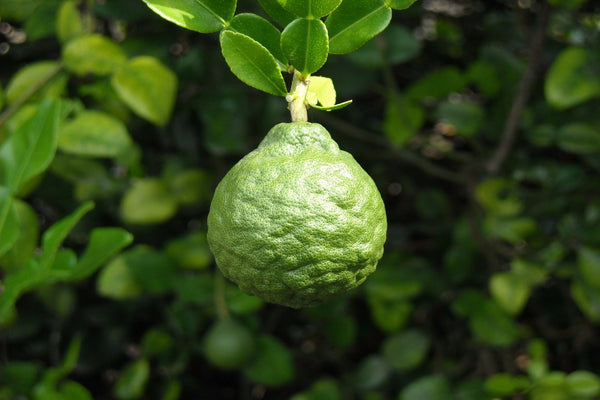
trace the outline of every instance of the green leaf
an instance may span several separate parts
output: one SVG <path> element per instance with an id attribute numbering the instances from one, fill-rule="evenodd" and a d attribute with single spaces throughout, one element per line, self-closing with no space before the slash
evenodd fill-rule
<path id="1" fill-rule="evenodd" d="M 0 186 L 0 255 L 3 255 L 11 249 L 19 237 L 20 228 L 19 219 L 15 205 L 15 201 L 10 192 L 7 188 Z"/>
<path id="2" fill-rule="evenodd" d="M 277 96 L 285 96 L 287 92 L 284 80 L 276 60 L 272 54 L 263 46 L 253 39 L 245 35 L 226 30 L 220 33 L 220 39 L 223 55 L 232 72 L 242 81 L 252 87 Z"/>
<path id="3" fill-rule="evenodd" d="M 382 348 L 382 354 L 389 364 L 394 368 L 400 371 L 409 371 L 419 366 L 424 361 L 430 346 L 430 340 L 425 334 L 417 330 L 411 329 L 389 337 L 384 342 Z"/>
<path id="4" fill-rule="evenodd" d="M 281 34 L 281 47 L 290 64 L 304 75 L 314 73 L 324 65 L 327 59 L 329 48 L 327 29 L 324 23 L 319 19 L 298 18 L 288 25 Z"/>
<path id="5" fill-rule="evenodd" d="M 501 178 L 491 178 L 481 182 L 477 187 L 475 191 L 475 196 L 477 200 L 485 209 L 490 214 L 505 217 L 517 216 L 523 210 L 523 205 L 513 193 L 511 182 Z"/>
<path id="6" fill-rule="evenodd" d="M 137 246 L 124 254 L 126 264 L 140 286 L 145 291 L 151 293 L 158 294 L 166 292 L 174 287 L 176 276 L 176 271 L 174 263 L 164 252 L 160 252 L 147 246 Z"/>
<path id="7" fill-rule="evenodd" d="M 559 129 L 556 139 L 557 145 L 563 150 L 571 153 L 584 155 L 589 154 L 595 154 L 600 153 L 600 129 L 596 128 L 595 126 L 584 123 L 575 122 L 564 126 Z"/>
<path id="8" fill-rule="evenodd" d="M 310 388 L 307 390 L 297 394 L 291 397 L 290 400 L 342 400 L 343 396 L 337 381 L 331 378 L 323 378 L 312 384 Z"/>
<path id="9" fill-rule="evenodd" d="M 93 398 L 89 391 L 82 385 L 74 381 L 67 381 L 60 386 L 59 394 L 65 399 L 74 400 L 93 400 Z"/>
<path id="10" fill-rule="evenodd" d="M 510 272 L 501 272 L 493 275 L 490 279 L 489 283 L 490 293 L 502 308 L 510 314 L 515 315 L 519 314 L 522 310 L 530 296 L 531 288 L 529 284 L 525 282 L 517 275 Z"/>
<path id="11" fill-rule="evenodd" d="M 117 300 L 123 300 L 138 296 L 142 293 L 142 289 L 127 264 L 124 256 L 118 256 L 100 270 L 96 283 L 96 287 L 99 294 L 105 297 Z"/>
<path id="12" fill-rule="evenodd" d="M 330 78 L 318 76 L 312 76 L 311 75 L 307 93 L 307 101 L 312 107 L 318 103 L 325 107 L 331 107 L 335 105 L 336 99 L 336 93 L 334 85 Z"/>
<path id="13" fill-rule="evenodd" d="M 0 371 L 0 381 L 3 382 L 4 387 L 8 387 L 15 393 L 28 393 L 35 384 L 39 377 L 40 365 L 36 362 L 15 361 L 15 360 L 4 363 L 2 368 Z"/>
<path id="14" fill-rule="evenodd" d="M 389 65 L 396 65 L 410 60 L 418 56 L 421 50 L 421 42 L 417 39 L 412 31 L 403 26 L 394 24 L 389 26 L 381 35 L 381 41 L 370 41 L 356 51 L 351 53 L 346 56 L 353 62 L 361 67 L 371 69 L 379 69 Z"/>
<path id="15" fill-rule="evenodd" d="M 33 116 L 13 133 L 0 149 L 0 182 L 9 188 L 12 193 L 17 193 L 28 180 L 44 171 L 48 167 L 54 156 L 57 143 L 57 132 L 59 116 L 59 102 L 49 99 L 41 103 Z"/>
<path id="16" fill-rule="evenodd" d="M 256 355 L 249 365 L 244 368 L 244 373 L 253 381 L 269 387 L 278 387 L 287 383 L 293 379 L 295 371 L 291 351 L 282 343 L 274 337 L 266 335 L 260 335 L 257 340 L 257 344 Z"/>
<path id="17" fill-rule="evenodd" d="M 98 34 L 91 34 L 71 40 L 63 49 L 62 57 L 66 67 L 74 73 L 80 75 L 90 74 L 107 75 L 116 71 L 127 63 L 127 57 L 123 50 L 118 45 L 106 37 Z"/>
<path id="18" fill-rule="evenodd" d="M 485 381 L 485 388 L 487 392 L 495 396 L 510 396 L 530 388 L 531 384 L 528 378 L 524 376 L 516 376 L 506 373 L 496 373 Z"/>
<path id="19" fill-rule="evenodd" d="M 232 19 L 230 27 L 233 31 L 243 34 L 255 40 L 263 46 L 284 66 L 288 64 L 287 60 L 281 49 L 280 43 L 281 39 L 281 33 L 278 29 L 265 19 L 255 14 L 249 13 L 242 13 L 237 15 Z"/>
<path id="20" fill-rule="evenodd" d="M 578 266 L 581 276 L 587 284 L 600 290 L 600 251 L 587 247 L 581 247 L 578 251 Z"/>
<path id="21" fill-rule="evenodd" d="M 431 375 L 412 382 L 402 390 L 398 398 L 400 400 L 448 400 L 453 398 L 452 392 L 448 380 L 444 376 L 438 375 Z"/>
<path id="22" fill-rule="evenodd" d="M 82 35 L 84 33 L 84 29 L 80 13 L 77 7 L 77 2 L 72 0 L 67 0 L 62 3 L 58 11 L 58 14 L 56 20 L 56 34 L 61 43 L 65 43 L 72 39 Z"/>
<path id="23" fill-rule="evenodd" d="M 460 135 L 470 137 L 476 134 L 480 129 L 484 122 L 485 115 L 482 107 L 478 104 L 468 101 L 447 101 L 440 103 L 437 109 L 437 117 L 442 122 L 450 125 L 453 131 Z"/>
<path id="24" fill-rule="evenodd" d="M 113 388 L 113 392 L 116 398 L 123 400 L 138 399 L 143 395 L 150 375 L 150 366 L 148 361 L 142 358 L 127 365 Z"/>
<path id="25" fill-rule="evenodd" d="M 385 0 L 344 0 L 340 6 L 327 18 L 326 23 L 330 39 L 329 50 L 331 54 L 342 54 L 349 53 L 359 48 L 372 38 L 384 30 L 391 20 L 392 12 Z"/>
<path id="26" fill-rule="evenodd" d="M 2 85 L 0 83 L 0 111 L 2 110 L 5 104 L 6 100 L 6 96 L 5 91 Z"/>
<path id="27" fill-rule="evenodd" d="M 147 331 L 144 335 L 141 345 L 143 353 L 145 357 L 151 357 L 166 351 L 170 349 L 174 345 L 174 340 L 172 336 L 167 332 L 161 329 L 154 328 Z"/>
<path id="28" fill-rule="evenodd" d="M 182 237 L 174 239 L 168 242 L 165 250 L 170 257 L 177 262 L 180 267 L 194 269 L 204 269 L 211 265 L 213 258 L 208 246 L 205 232 L 194 232 Z"/>
<path id="29" fill-rule="evenodd" d="M 3 236 L 3 229 L 9 228 L 10 229 L 14 228 L 18 229 L 18 236 L 11 249 L 0 258 L 0 264 L 3 270 L 7 273 L 25 265 L 29 259 L 33 256 L 34 252 L 37 247 L 39 238 L 39 221 L 36 212 L 28 203 L 18 200 L 13 201 L 14 208 L 18 222 L 7 222 L 10 220 L 4 220 L 4 227 L 2 224 L 2 210 L 4 206 L 2 198 L 2 193 L 7 189 L 0 187 L 0 254 L 3 253 L 2 248 L 10 243 L 9 239 Z"/>
<path id="30" fill-rule="evenodd" d="M 187 170 L 177 171 L 165 177 L 167 183 L 180 205 L 191 206 L 198 206 L 210 201 L 212 194 L 211 178 L 206 171 L 199 169 L 189 169 Z"/>
<path id="31" fill-rule="evenodd" d="M 143 0 L 151 9 L 163 18 L 182 27 L 202 33 L 210 33 L 218 31 L 226 27 L 235 14 L 237 0 L 196 0 L 192 1 L 186 0 Z"/>
<path id="32" fill-rule="evenodd" d="M 490 345 L 502 347 L 510 345 L 518 339 L 518 329 L 513 319 L 504 312 L 497 303 L 487 298 L 482 299 L 484 300 L 474 305 L 469 321 L 470 328 L 481 340 Z"/>
<path id="33" fill-rule="evenodd" d="M 435 99 L 439 99 L 460 91 L 465 87 L 466 80 L 460 71 L 455 67 L 444 67 L 428 74 L 412 85 L 407 89 L 406 94 L 408 98 L 416 100 Z"/>
<path id="34" fill-rule="evenodd" d="M 600 95 L 600 58 L 596 52 L 590 49 L 575 47 L 571 47 L 562 51 L 551 66 L 546 77 L 545 84 L 545 94 L 548 102 L 553 106 L 560 109 L 565 109 L 579 104 Z"/>
<path id="35" fill-rule="evenodd" d="M 566 378 L 569 392 L 572 396 L 579 396 L 587 398 L 591 398 L 600 395 L 600 378 L 595 374 L 591 372 L 582 370 L 571 372 Z"/>
<path id="36" fill-rule="evenodd" d="M 353 381 L 353 385 L 362 390 L 374 389 L 384 383 L 387 379 L 391 372 L 389 365 L 384 359 L 384 358 L 378 355 L 370 355 L 360 363 L 355 373 Z"/>
<path id="37" fill-rule="evenodd" d="M 399 10 L 403 10 L 408 8 L 418 0 L 389 0 L 389 5 L 392 9 Z"/>
<path id="38" fill-rule="evenodd" d="M 425 111 L 420 105 L 410 100 L 405 97 L 401 97 L 396 94 L 391 94 L 388 98 L 386 109 L 385 118 L 383 124 L 383 130 L 390 142 L 397 146 L 404 146 L 419 132 L 425 121 Z"/>
<path id="39" fill-rule="evenodd" d="M 337 8 L 342 2 L 342 0 L 277 0 L 280 5 L 285 9 L 298 17 L 317 19 L 321 18 L 329 14 Z"/>
<path id="40" fill-rule="evenodd" d="M 594 322 L 600 322 L 600 290 L 589 285 L 586 282 L 578 280 L 573 280 L 571 287 L 571 295 L 576 304 L 589 319 Z"/>
<path id="41" fill-rule="evenodd" d="M 36 101 L 40 99 L 45 99 L 50 97 L 55 98 L 59 97 L 64 93 L 68 78 L 66 74 L 61 74 L 62 66 L 58 61 L 39 61 L 28 64 L 13 75 L 6 88 L 6 103 L 10 105 L 15 103 L 22 97 L 33 91 L 34 95 L 29 100 Z"/>
<path id="42" fill-rule="evenodd" d="M 258 1 L 265 12 L 278 24 L 283 27 L 287 26 L 290 23 L 296 18 L 296 16 L 283 8 L 279 3 L 278 0 L 258 0 Z"/>
<path id="43" fill-rule="evenodd" d="M 130 60 L 112 76 L 111 83 L 121 100 L 126 104 L 139 116 L 159 126 L 164 126 L 169 121 L 175 102 L 177 90 L 177 76 L 156 58 L 147 56 L 139 56 Z"/>
<path id="44" fill-rule="evenodd" d="M 533 233 L 537 230 L 537 223 L 533 218 L 521 217 L 508 217 L 488 216 L 483 223 L 483 231 L 488 236 L 504 240 L 514 244 L 517 244 Z"/>
<path id="45" fill-rule="evenodd" d="M 115 157 L 123 153 L 131 146 L 132 142 L 125 125 L 119 120 L 105 113 L 97 111 L 83 111 L 77 115 L 74 119 L 61 126 L 58 135 L 58 145 L 59 149 L 67 153 L 91 157 Z"/>
<path id="46" fill-rule="evenodd" d="M 135 181 L 131 187 L 125 194 L 121 202 L 120 209 L 121 216 L 126 223 L 131 224 L 156 224 L 164 222 L 174 216 L 178 208 L 177 200 L 167 187 L 161 180 L 154 178 L 146 178 Z"/>

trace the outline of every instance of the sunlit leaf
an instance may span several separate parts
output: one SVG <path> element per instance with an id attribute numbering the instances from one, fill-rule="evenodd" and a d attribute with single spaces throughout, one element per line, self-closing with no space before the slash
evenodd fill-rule
<path id="1" fill-rule="evenodd" d="M 280 43 L 281 39 L 281 32 L 269 22 L 263 18 L 255 14 L 249 13 L 242 13 L 237 15 L 232 19 L 230 27 L 233 31 L 243 34 L 255 40 L 263 46 L 285 67 L 288 63 L 286 58 L 281 49 Z"/>
<path id="2" fill-rule="evenodd" d="M 62 57 L 67 68 L 73 72 L 80 75 L 89 74 L 106 75 L 111 73 L 124 65 L 127 61 L 127 57 L 124 51 L 115 42 L 104 36 L 96 34 L 90 34 L 72 40 L 64 47 Z"/>
<path id="3" fill-rule="evenodd" d="M 130 189 L 125 193 L 120 206 L 121 215 L 126 223 L 133 224 L 155 224 L 163 222 L 172 217 L 177 211 L 178 207 L 177 200 L 167 187 L 161 180 L 152 178 L 146 178 L 135 181 Z"/>
<path id="4" fill-rule="evenodd" d="M 277 0 L 278 2 L 283 8 L 299 17 L 303 17 L 307 18 L 316 19 L 323 17 L 329 14 L 339 6 L 342 2 L 342 0 Z"/>
<path id="5" fill-rule="evenodd" d="M 327 29 L 322 21 L 317 19 L 298 18 L 288 25 L 281 34 L 281 47 L 290 64 L 304 75 L 310 74 L 315 72 L 323 66 L 327 59 L 329 48 Z"/>
<path id="6" fill-rule="evenodd" d="M 181 0 L 143 0 L 151 9 L 163 18 L 180 26 L 188 29 L 203 33 L 209 33 L 218 31 L 224 28 L 232 18 L 235 12 L 237 0 L 197 0 L 193 1 Z"/>

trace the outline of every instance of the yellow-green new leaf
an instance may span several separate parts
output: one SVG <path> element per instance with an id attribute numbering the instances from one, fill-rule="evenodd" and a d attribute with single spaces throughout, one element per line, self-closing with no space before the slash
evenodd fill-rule
<path id="1" fill-rule="evenodd" d="M 149 56 L 141 56 L 132 59 L 113 75 L 111 82 L 120 99 L 124 102 L 139 116 L 159 126 L 164 126 L 169 120 L 175 103 L 177 88 L 177 76 L 157 59 Z"/>

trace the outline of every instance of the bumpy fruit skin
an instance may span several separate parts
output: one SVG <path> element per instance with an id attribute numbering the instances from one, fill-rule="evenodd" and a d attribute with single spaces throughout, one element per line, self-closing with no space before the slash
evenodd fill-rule
<path id="1" fill-rule="evenodd" d="M 271 302 L 295 308 L 314 305 L 358 286 L 374 271 L 383 251 L 387 228 L 384 204 L 374 182 L 349 153 L 341 150 L 323 126 L 313 123 L 296 122 L 279 124 L 272 128 L 258 147 L 238 162 L 221 181 L 216 189 L 208 217 L 208 243 L 224 276 L 238 284 L 243 291 Z"/>

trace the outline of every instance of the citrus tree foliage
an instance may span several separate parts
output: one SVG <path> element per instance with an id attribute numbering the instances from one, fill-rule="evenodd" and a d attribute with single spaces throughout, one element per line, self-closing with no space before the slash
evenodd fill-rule
<path id="1" fill-rule="evenodd" d="M 593 0 L 470 1 L 390 0 L 102 0 L 0 0 L 0 399 L 309 399 L 488 400 L 502 398 L 541 400 L 584 400 L 600 398 L 600 230 L 600 121 L 600 6 Z M 370 173 L 384 197 L 388 219 L 388 240 L 378 270 L 360 287 L 320 306 L 297 310 L 269 304 L 243 293 L 218 273 L 206 241 L 206 218 L 216 182 L 276 124 L 287 121 L 303 81 L 300 109 L 309 106 L 308 120 L 324 124 L 334 139 Z"/>

